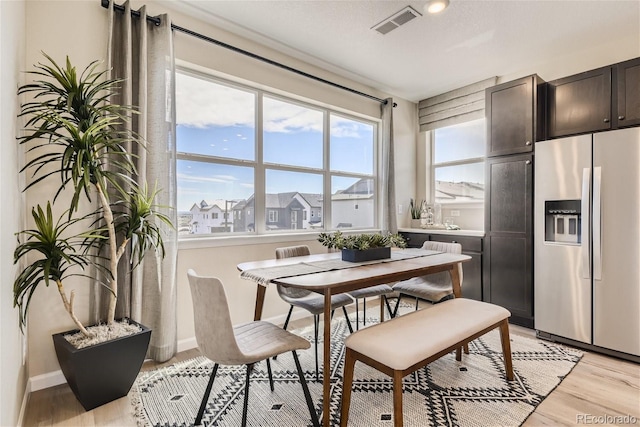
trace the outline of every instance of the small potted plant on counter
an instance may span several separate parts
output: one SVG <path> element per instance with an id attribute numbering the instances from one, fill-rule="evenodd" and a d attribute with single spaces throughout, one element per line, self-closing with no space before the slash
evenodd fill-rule
<path id="1" fill-rule="evenodd" d="M 410 224 L 411 228 L 421 228 L 421 220 L 420 222 L 422 212 L 425 204 L 425 200 L 422 200 L 419 204 L 415 204 L 414 199 L 410 198 L 409 209 L 411 217 L 411 222 Z"/>
<path id="2" fill-rule="evenodd" d="M 340 231 L 332 233 L 320 233 L 318 240 L 322 245 L 330 249 L 337 249 L 342 251 L 342 260 L 352 262 L 360 262 L 381 259 L 390 258 L 392 246 L 406 248 L 406 241 L 401 235 L 388 233 L 365 233 L 361 234 L 345 235 Z"/>
<path id="3" fill-rule="evenodd" d="M 152 330 L 130 319 L 115 320 L 118 268 L 134 269 L 148 252 L 153 251 L 164 257 L 163 227 L 173 227 L 168 216 L 158 211 L 154 203 L 158 190 L 151 190 L 137 181 L 131 152 L 125 147 L 138 145 L 143 149 L 142 141 L 124 126 L 133 107 L 112 104 L 108 100 L 116 93 L 118 81 L 105 78 L 107 71 L 98 71 L 98 62 L 93 62 L 80 74 L 68 59 L 63 67 L 46 55 L 49 63 L 37 65 L 31 73 L 38 80 L 20 87 L 18 93 L 32 96 L 31 100 L 22 105 L 20 116 L 26 118 L 26 126 L 18 143 L 26 145 L 29 156 L 22 170 L 31 172 L 31 180 L 25 190 L 47 181 L 60 180 L 45 208 L 39 204 L 32 208 L 33 227 L 18 233 L 19 241 L 14 253 L 14 263 L 21 262 L 21 270 L 13 283 L 14 303 L 19 309 L 21 327 L 25 326 L 31 298 L 40 284 L 55 285 L 64 307 L 77 329 L 52 335 L 59 363 L 70 387 L 84 408 L 89 410 L 127 394 L 144 362 Z M 109 307 L 103 318 L 104 324 L 86 328 L 75 314 L 73 289 L 68 295 L 63 283 L 73 276 L 86 278 L 78 280 L 103 285 L 109 292 Z M 124 253 L 131 253 L 131 264 L 119 263 Z M 56 203 L 63 204 L 61 216 L 54 215 Z M 89 267 L 94 267 L 102 278 L 90 276 Z"/>

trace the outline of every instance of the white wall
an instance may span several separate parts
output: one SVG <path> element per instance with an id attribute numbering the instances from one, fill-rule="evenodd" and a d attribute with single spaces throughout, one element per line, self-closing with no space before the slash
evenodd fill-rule
<path id="1" fill-rule="evenodd" d="M 30 0 L 27 4 L 27 34 L 26 59 L 28 66 L 42 60 L 40 51 L 44 51 L 60 62 L 68 54 L 79 69 L 93 60 L 106 58 L 106 12 L 97 1 L 46 1 Z M 230 78 L 258 83 L 268 89 L 290 94 L 373 118 L 380 118 L 380 108 L 378 103 L 308 79 L 240 55 L 180 33 L 175 33 L 175 50 L 177 59 L 211 69 Z M 285 241 L 270 243 L 192 249 L 180 248 L 178 256 L 178 338 L 183 346 L 191 344 L 194 335 L 190 293 L 186 277 L 186 270 L 193 267 L 199 274 L 212 274 L 222 278 L 228 293 L 234 322 L 252 320 L 256 292 L 254 284 L 240 279 L 235 265 L 244 261 L 272 258 L 276 247 L 294 243 Z M 56 289 L 42 288 L 36 292 L 32 301 L 29 329 L 29 371 L 31 377 L 43 378 L 59 369 L 50 335 L 73 327 L 62 307 Z M 394 110 L 395 124 L 396 161 L 398 173 L 396 185 L 400 193 L 398 201 L 414 193 L 416 105 L 403 99 L 395 99 L 399 106 Z M 389 96 L 357 83 L 347 80 L 242 39 L 189 17 L 171 11 L 173 23 L 207 35 L 335 82 L 383 98 Z M 277 297 L 274 289 L 267 292 L 263 317 L 284 316 L 288 307 Z M 88 320 L 88 311 L 82 308 L 88 299 L 88 288 L 85 283 L 69 282 L 68 287 L 76 288 L 76 306 L 81 320 Z M 44 186 L 29 192 L 27 196 L 27 208 L 48 198 L 52 191 Z M 167 11 L 167 2 L 147 2 L 149 14 L 156 15 Z M 317 241 L 295 242 L 309 244 L 314 253 L 325 250 Z M 132 7 L 137 8 L 143 2 L 135 1 Z"/>
<path id="2" fill-rule="evenodd" d="M 18 129 L 16 117 L 18 110 L 18 99 L 15 92 L 21 81 L 20 71 L 24 70 L 25 10 L 25 1 L 0 1 L 0 100 L 0 140 L 2 144 L 0 151 L 0 211 L 0 270 L 0 335 L 0 425 L 5 426 L 17 425 L 25 391 L 27 378 L 26 366 L 22 362 L 23 337 L 19 330 L 17 310 L 13 308 L 12 284 L 17 270 L 12 263 L 15 238 L 14 233 L 22 227 L 22 210 L 18 164 L 21 158 L 16 140 Z"/>

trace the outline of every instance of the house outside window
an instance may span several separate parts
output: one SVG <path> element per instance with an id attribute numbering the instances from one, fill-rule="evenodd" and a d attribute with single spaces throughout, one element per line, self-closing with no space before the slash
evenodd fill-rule
<path id="1" fill-rule="evenodd" d="M 442 206 L 443 214 L 442 221 L 448 220 L 453 223 L 457 222 L 456 216 L 451 217 L 452 212 L 459 212 L 458 208 L 473 208 L 482 211 L 484 202 L 486 133 L 485 126 L 485 119 L 479 119 L 431 131 L 432 149 L 432 189 L 433 193 L 431 199 Z"/>
<path id="2" fill-rule="evenodd" d="M 220 233 L 265 234 L 273 231 L 290 232 L 297 230 L 328 230 L 349 224 L 349 228 L 372 228 L 377 226 L 377 167 L 377 143 L 379 122 L 365 119 L 246 86 L 187 70 L 180 69 L 176 78 L 177 130 L 177 158 L 179 230 L 190 230 L 179 235 Z M 193 224 L 203 211 L 212 216 L 205 226 L 198 227 Z"/>

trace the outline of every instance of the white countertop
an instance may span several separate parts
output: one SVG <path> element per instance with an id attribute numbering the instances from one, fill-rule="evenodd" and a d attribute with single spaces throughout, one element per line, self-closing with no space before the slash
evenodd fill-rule
<path id="1" fill-rule="evenodd" d="M 481 230 L 468 230 L 464 229 L 458 230 L 450 230 L 434 228 L 401 228 L 397 231 L 415 233 L 439 234 L 444 235 L 460 236 L 483 237 L 485 236 L 485 232 Z"/>

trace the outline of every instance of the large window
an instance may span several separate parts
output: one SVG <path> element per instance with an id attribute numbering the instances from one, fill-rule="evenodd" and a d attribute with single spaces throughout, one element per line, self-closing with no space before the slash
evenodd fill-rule
<path id="1" fill-rule="evenodd" d="M 177 124 L 177 152 L 179 235 L 207 235 L 220 233 L 255 234 L 316 229 L 372 228 L 376 226 L 376 173 L 377 123 L 225 81 L 185 71 L 178 72 L 176 82 Z"/>
<path id="2" fill-rule="evenodd" d="M 485 129 L 485 119 L 480 119 L 448 127 L 440 128 L 433 131 L 432 155 L 434 199 L 436 203 L 444 204 L 479 203 L 484 203 L 484 162 L 486 134 Z"/>

